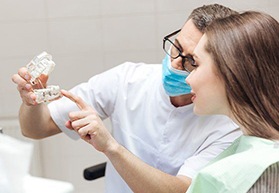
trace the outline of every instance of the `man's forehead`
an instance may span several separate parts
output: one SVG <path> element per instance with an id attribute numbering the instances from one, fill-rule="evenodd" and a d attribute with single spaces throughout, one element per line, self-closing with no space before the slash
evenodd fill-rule
<path id="1" fill-rule="evenodd" d="M 182 47 L 184 55 L 185 54 L 193 54 L 193 52 L 196 46 L 201 38 L 203 34 L 201 31 L 199 31 L 192 21 L 191 19 L 189 20 L 188 20 L 182 28 L 180 32 L 177 37 L 177 41 L 179 42 Z"/>

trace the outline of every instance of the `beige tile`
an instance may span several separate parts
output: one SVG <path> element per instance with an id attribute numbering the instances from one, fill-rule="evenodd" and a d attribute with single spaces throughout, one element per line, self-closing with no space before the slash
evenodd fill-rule
<path id="1" fill-rule="evenodd" d="M 80 1 L 72 0 L 58 0 L 60 1 L 54 0 L 46 0 L 48 18 L 56 18 L 77 17 L 81 17 L 96 16 L 100 16 L 101 10 L 101 0 L 93 0 L 95 1 L 89 0 L 78 0 Z"/>
<path id="2" fill-rule="evenodd" d="M 44 2 L 44 0 L 26 0 L 22 1 L 16 0 L 1 0 L 0 3 L 1 4 L 0 9 L 0 21 L 13 21 L 34 20 L 41 20 L 45 18 L 46 18 L 46 8 Z"/>
<path id="3" fill-rule="evenodd" d="M 111 0 L 103 0 L 101 1 L 102 7 L 102 14 L 103 16 L 120 15 L 131 15 L 138 14 L 143 13 L 141 14 L 148 13 L 154 13 L 155 9 L 155 7 L 154 0 L 144 0 L 138 1 L 132 0 L 134 1 L 128 0 L 117 0 L 119 1 Z"/>
<path id="4" fill-rule="evenodd" d="M 156 26 L 155 19 L 153 15 L 145 15 L 143 16 L 133 16 L 129 17 L 127 16 L 123 17 L 105 18 L 103 22 L 104 28 L 104 48 L 106 51 L 121 50 L 123 51 L 132 50 L 155 49 L 155 24 Z M 123 52 L 124 56 L 126 54 Z"/>
<path id="5" fill-rule="evenodd" d="M 0 43 L 1 41 L 0 48 L 1 52 L 0 53 L 0 58 L 10 58 L 22 56 L 39 54 L 43 50 L 47 50 L 47 24 L 44 22 L 21 22 L 19 23 L 0 23 L 1 30 L 0 34 Z"/>
<path id="6" fill-rule="evenodd" d="M 66 20 L 52 21 L 49 24 L 49 39 L 50 49 L 53 53 L 60 54 L 83 54 L 85 53 L 92 54 L 93 51 L 97 51 L 102 49 L 102 44 L 103 38 L 102 33 L 100 19 L 87 19 L 89 20 L 81 19 L 82 20 L 74 19 L 70 19 Z"/>

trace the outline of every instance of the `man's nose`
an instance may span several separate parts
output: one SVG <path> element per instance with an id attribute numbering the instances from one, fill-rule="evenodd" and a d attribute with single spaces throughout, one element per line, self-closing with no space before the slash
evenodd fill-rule
<path id="1" fill-rule="evenodd" d="M 173 68 L 180 70 L 184 70 L 182 64 L 182 59 L 183 58 L 179 57 L 175 59 L 173 59 L 171 60 L 171 64 Z"/>

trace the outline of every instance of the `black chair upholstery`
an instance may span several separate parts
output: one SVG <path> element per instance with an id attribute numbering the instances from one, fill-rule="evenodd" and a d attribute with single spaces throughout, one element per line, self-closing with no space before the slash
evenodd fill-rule
<path id="1" fill-rule="evenodd" d="M 85 179 L 90 181 L 93 180 L 100 178 L 105 176 L 106 162 L 93 166 L 89 167 L 85 169 L 84 168 L 83 175 Z"/>

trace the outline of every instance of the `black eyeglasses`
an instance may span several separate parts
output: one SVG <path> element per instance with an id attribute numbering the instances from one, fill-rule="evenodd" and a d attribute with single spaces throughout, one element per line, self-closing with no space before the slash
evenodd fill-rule
<path id="1" fill-rule="evenodd" d="M 185 71 L 190 72 L 195 68 L 195 61 L 192 56 L 188 55 L 184 56 L 181 51 L 179 47 L 173 43 L 173 41 L 169 38 L 173 37 L 181 31 L 181 29 L 178 30 L 168 35 L 163 38 L 163 48 L 166 53 L 173 59 L 180 57 L 182 58 L 182 65 Z M 169 53 L 169 51 L 170 47 L 171 49 Z"/>

